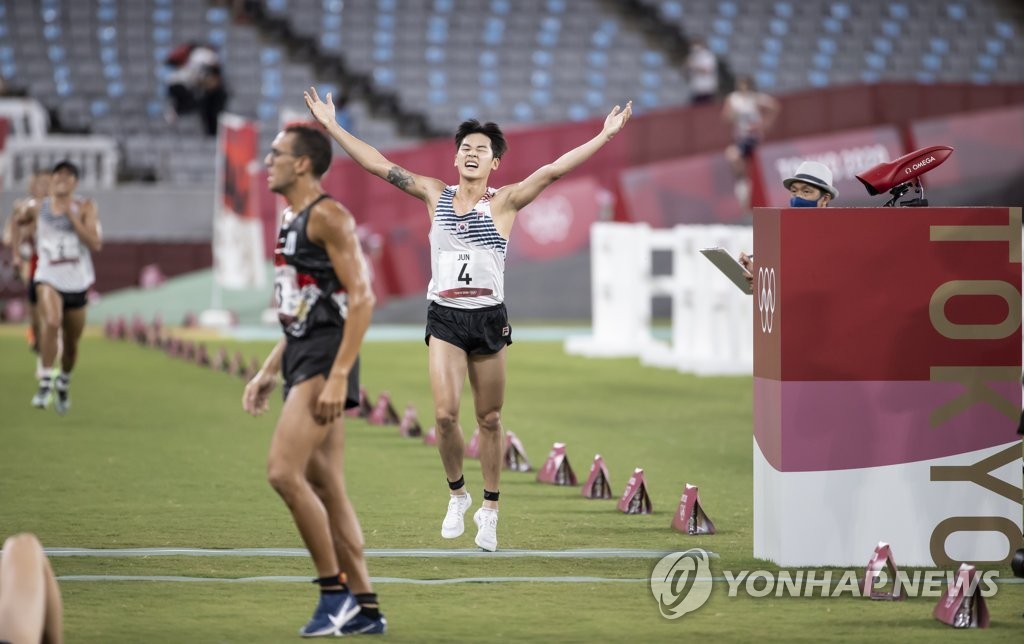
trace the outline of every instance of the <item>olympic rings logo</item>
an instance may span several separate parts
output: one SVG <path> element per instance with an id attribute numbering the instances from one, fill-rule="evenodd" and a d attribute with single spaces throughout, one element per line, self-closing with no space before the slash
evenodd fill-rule
<path id="1" fill-rule="evenodd" d="M 777 286 L 775 269 L 771 268 L 759 267 L 757 284 L 758 290 L 758 309 L 760 318 L 762 333 L 771 333 L 772 331 L 776 306 Z"/>

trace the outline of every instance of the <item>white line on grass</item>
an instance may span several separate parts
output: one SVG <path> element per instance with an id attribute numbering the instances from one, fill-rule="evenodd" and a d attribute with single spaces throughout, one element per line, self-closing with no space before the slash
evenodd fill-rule
<path id="1" fill-rule="evenodd" d="M 389 577 L 371 577 L 371 583 L 426 585 L 443 585 L 467 583 L 650 583 L 650 578 L 615 578 L 580 576 L 562 576 L 558 577 L 473 577 L 442 579 L 420 579 Z M 243 583 L 260 582 L 268 582 L 309 583 L 309 577 L 299 576 L 267 576 L 236 578 L 190 577 L 185 576 L 105 575 L 64 575 L 56 578 L 60 582 L 83 581 L 93 582 L 100 581 L 193 582 Z M 729 581 L 724 577 L 704 577 L 693 580 L 696 582 L 705 582 L 724 583 Z M 1014 578 L 997 579 L 997 585 L 1010 584 L 1024 584 L 1024 579 Z"/>
<path id="2" fill-rule="evenodd" d="M 425 585 L 441 585 L 465 583 L 504 583 L 515 582 L 532 583 L 536 582 L 547 583 L 633 583 L 650 582 L 648 578 L 613 578 L 578 576 L 565 576 L 563 577 L 473 577 L 442 579 L 420 579 L 389 577 L 371 577 L 372 583 L 386 583 Z M 59 582 L 84 581 L 128 581 L 245 583 L 254 582 L 299 582 L 308 584 L 310 577 L 290 576 L 268 576 L 237 578 L 196 577 L 159 575 L 155 576 L 109 575 L 66 575 L 56 577 Z"/>
<path id="3" fill-rule="evenodd" d="M 508 558 L 538 557 L 543 558 L 621 558 L 644 559 L 662 558 L 673 551 L 607 548 L 603 549 L 541 550 L 512 549 L 487 552 L 476 549 L 367 549 L 364 556 L 372 557 L 461 558 L 465 557 Z M 191 548 L 127 548 L 115 549 L 93 548 L 58 548 L 45 548 L 48 557 L 111 557 L 109 558 L 164 556 L 259 557 L 309 557 L 308 550 L 301 548 L 248 548 L 226 549 Z M 718 558 L 717 554 L 708 552 L 708 556 Z"/>

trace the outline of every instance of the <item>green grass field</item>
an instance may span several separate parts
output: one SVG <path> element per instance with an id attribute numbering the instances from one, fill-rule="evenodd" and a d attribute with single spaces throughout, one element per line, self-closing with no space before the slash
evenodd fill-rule
<path id="1" fill-rule="evenodd" d="M 255 420 L 240 411 L 243 380 L 172 359 L 160 352 L 93 336 L 86 338 L 72 388 L 73 411 L 65 418 L 30 408 L 33 361 L 18 330 L 0 332 L 0 535 L 32 530 L 49 548 L 301 548 L 287 511 L 264 479 L 265 454 L 280 404 L 276 398 L 270 414 Z M 642 367 L 634 360 L 595 361 L 564 355 L 560 344 L 520 341 L 511 347 L 504 425 L 520 437 L 535 468 L 541 465 L 553 441 L 565 442 L 577 476 L 584 478 L 595 453 L 602 454 L 610 470 L 613 494 L 619 495 L 634 467 L 644 467 L 654 508 L 652 516 L 627 516 L 615 510 L 615 501 L 583 500 L 579 488 L 536 484 L 535 473 L 504 473 L 499 543 L 502 550 L 639 549 L 664 552 L 700 547 L 718 553 L 711 571 L 775 569 L 752 558 L 751 387 L 750 378 L 699 378 Z M 964 636 L 930 619 L 934 599 L 889 603 L 850 598 L 827 599 L 726 597 L 726 583 L 717 584 L 708 605 L 678 620 L 663 619 L 646 583 L 659 555 L 629 558 L 551 557 L 371 557 L 368 562 L 389 623 L 388 641 L 656 642 L 690 638 L 720 641 L 933 641 L 949 638 L 1020 643 L 1024 637 L 1024 585 L 1004 583 L 989 601 L 993 627 Z M 64 593 L 67 642 L 293 642 L 315 603 L 315 589 L 308 584 L 251 577 L 313 577 L 310 561 L 302 556 L 52 557 Z M 358 419 L 348 423 L 347 479 L 370 548 L 474 551 L 472 522 L 462 538 L 448 542 L 438 535 L 447 491 L 435 449 L 399 436 L 396 427 L 371 427 Z M 374 342 L 363 349 L 363 381 L 373 397 L 388 390 L 400 410 L 412 402 L 425 428 L 432 424 L 425 349 L 421 342 Z M 669 524 L 685 482 L 700 485 L 702 500 L 719 531 L 715 536 L 692 537 L 671 530 Z M 478 504 L 482 486 L 477 461 L 468 460 L 466 478 Z M 270 343 L 230 344 L 262 358 Z M 466 392 L 462 417 L 467 433 L 472 430 L 472 407 Z M 514 581 L 435 583 L 467 578 L 518 578 Z M 154 581 L 102 579 L 116 576 L 176 578 Z M 592 582 L 544 581 L 588 577 Z"/>

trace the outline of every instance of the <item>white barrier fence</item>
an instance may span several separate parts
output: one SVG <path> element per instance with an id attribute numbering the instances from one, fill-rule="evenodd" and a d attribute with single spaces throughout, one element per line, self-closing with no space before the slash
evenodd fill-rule
<path id="1" fill-rule="evenodd" d="M 34 99 L 24 98 L 5 98 L 0 100 L 0 117 L 9 122 L 9 133 L 10 138 L 39 139 L 46 137 L 49 129 L 49 115 L 41 103 Z"/>
<path id="2" fill-rule="evenodd" d="M 44 107 L 36 100 L 25 98 L 0 99 L 0 118 L 7 120 L 11 127 L 4 147 L 0 151 L 0 187 L 5 189 L 24 184 L 35 170 L 52 168 L 57 162 L 67 159 L 76 164 L 81 170 L 79 185 L 84 188 L 111 188 L 116 184 L 119 159 L 119 152 L 116 141 L 110 137 L 94 135 L 49 135 L 49 116 Z"/>
<path id="3" fill-rule="evenodd" d="M 110 137 L 90 135 L 86 136 L 51 135 L 40 139 L 9 139 L 0 155 L 0 184 L 6 189 L 23 184 L 35 170 L 52 168 L 57 162 L 66 159 L 76 164 L 81 170 L 79 186 L 83 188 L 112 188 L 116 184 L 119 153 L 116 141 Z"/>
<path id="4" fill-rule="evenodd" d="M 568 353 L 592 357 L 638 357 L 643 364 L 705 375 L 751 373 L 753 362 L 753 307 L 750 297 L 742 292 L 698 251 L 702 248 L 720 246 L 735 254 L 741 250 L 752 251 L 752 227 L 716 225 L 687 225 L 655 230 L 646 224 L 603 222 L 592 225 L 591 233 L 592 335 L 568 337 L 565 348 Z M 666 297 L 671 299 L 671 341 L 667 343 L 655 339 L 652 333 L 651 306 L 654 297 Z M 671 274 L 653 275 L 653 252 L 671 252 L 672 262 Z"/>

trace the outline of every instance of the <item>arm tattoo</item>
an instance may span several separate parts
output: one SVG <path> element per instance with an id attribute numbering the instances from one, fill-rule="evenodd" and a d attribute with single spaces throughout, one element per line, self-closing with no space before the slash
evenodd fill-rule
<path id="1" fill-rule="evenodd" d="M 413 180 L 409 173 L 400 167 L 396 165 L 389 170 L 387 177 L 387 181 L 405 192 L 412 184 Z"/>

